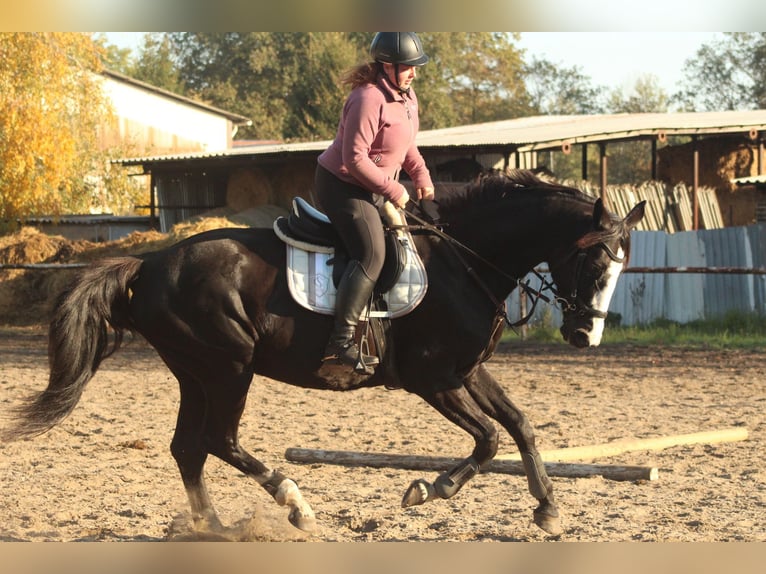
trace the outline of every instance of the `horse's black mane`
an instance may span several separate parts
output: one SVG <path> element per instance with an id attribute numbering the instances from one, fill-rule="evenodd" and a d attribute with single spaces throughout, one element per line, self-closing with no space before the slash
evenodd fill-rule
<path id="1" fill-rule="evenodd" d="M 505 172 L 492 171 L 482 174 L 461 190 L 457 190 L 439 198 L 440 209 L 444 214 L 456 210 L 461 211 L 469 206 L 489 203 L 504 199 L 510 194 L 523 191 L 551 192 L 563 194 L 575 199 L 582 199 L 590 201 L 586 195 L 575 188 L 540 178 L 534 172 L 527 170 L 509 170 Z"/>

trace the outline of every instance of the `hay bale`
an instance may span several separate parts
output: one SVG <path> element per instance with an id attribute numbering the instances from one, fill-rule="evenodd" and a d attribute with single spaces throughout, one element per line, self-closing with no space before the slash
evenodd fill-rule
<path id="1" fill-rule="evenodd" d="M 312 160 L 299 160 L 293 161 L 288 165 L 283 165 L 273 173 L 272 179 L 274 194 L 272 203 L 289 210 L 293 198 L 299 196 L 313 204 L 312 194 L 313 190 L 316 161 Z"/>
<path id="2" fill-rule="evenodd" d="M 731 181 L 732 178 L 752 175 L 755 167 L 756 148 L 739 138 L 722 138 L 701 139 L 697 143 L 699 154 L 699 185 L 714 188 L 723 192 L 732 192 L 735 188 Z M 667 146 L 658 150 L 658 178 L 673 185 L 682 182 L 689 186 L 693 184 L 693 142 L 680 145 Z"/>
<path id="3" fill-rule="evenodd" d="M 273 195 L 271 183 L 265 173 L 259 168 L 241 168 L 234 171 L 229 177 L 227 184 L 226 205 L 237 212 L 250 208 L 270 203 Z"/>
<path id="4" fill-rule="evenodd" d="M 241 224 L 248 227 L 260 227 L 271 228 L 275 219 L 280 216 L 286 216 L 290 213 L 282 207 L 272 204 L 251 208 L 233 215 L 228 218 L 233 222 Z"/>

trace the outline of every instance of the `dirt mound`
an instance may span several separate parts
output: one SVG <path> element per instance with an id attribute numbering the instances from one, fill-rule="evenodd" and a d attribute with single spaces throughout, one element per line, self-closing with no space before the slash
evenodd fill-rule
<path id="1" fill-rule="evenodd" d="M 207 217 L 192 221 L 182 222 L 173 227 L 168 234 L 155 231 L 136 232 L 117 240 L 101 243 L 96 243 L 85 240 L 72 241 L 60 236 L 47 235 L 32 227 L 25 227 L 13 234 L 0 238 L 0 265 L 57 264 L 81 264 L 107 257 L 142 253 L 166 247 L 183 239 L 210 229 L 226 227 L 247 227 L 246 223 L 232 220 L 226 217 Z M 55 297 L 71 279 L 77 268 L 48 269 L 0 269 L 0 325 L 34 325 L 47 323 L 50 305 Z"/>

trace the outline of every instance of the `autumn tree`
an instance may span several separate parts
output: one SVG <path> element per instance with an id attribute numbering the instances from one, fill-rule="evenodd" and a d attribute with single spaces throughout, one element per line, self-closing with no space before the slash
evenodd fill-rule
<path id="1" fill-rule="evenodd" d="M 101 89 L 99 71 L 102 52 L 89 34 L 78 33 L 0 33 L 0 177 L 0 221 L 13 222 L 33 214 L 56 214 L 88 211 L 94 199 L 95 175 L 105 170 L 104 157 L 99 148 L 99 131 L 109 111 Z"/>

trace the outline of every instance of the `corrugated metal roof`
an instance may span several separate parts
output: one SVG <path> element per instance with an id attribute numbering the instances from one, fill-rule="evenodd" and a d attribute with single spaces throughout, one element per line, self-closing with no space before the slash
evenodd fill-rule
<path id="1" fill-rule="evenodd" d="M 440 147 L 458 145 L 477 145 L 481 146 L 511 144 L 523 151 L 556 147 L 564 143 L 573 144 L 648 136 L 663 133 L 667 135 L 687 135 L 748 132 L 752 129 L 759 130 L 766 129 L 766 110 L 747 111 L 684 113 L 655 113 L 599 115 L 539 116 L 438 130 L 423 131 L 417 140 L 420 146 Z"/>
<path id="2" fill-rule="evenodd" d="M 115 161 L 125 165 L 135 165 L 205 159 L 212 159 L 228 157 L 269 156 L 300 152 L 320 152 L 330 145 L 331 139 L 322 141 L 293 143 L 291 144 L 272 144 L 237 147 L 216 152 L 200 152 L 128 158 Z"/>
<path id="3" fill-rule="evenodd" d="M 419 133 L 417 141 L 421 150 L 444 148 L 491 148 L 522 152 L 557 148 L 565 143 L 575 144 L 664 135 L 692 135 L 738 133 L 766 130 L 766 110 L 746 111 L 620 114 L 600 115 L 534 116 L 501 121 L 423 131 Z M 123 159 L 119 162 L 128 165 L 199 159 L 244 156 L 265 156 L 289 153 L 322 151 L 331 141 L 322 141 L 240 147 L 216 153 L 199 153 Z"/>
<path id="4" fill-rule="evenodd" d="M 750 176 L 732 179 L 731 181 L 737 185 L 741 186 L 746 185 L 766 185 L 766 175 L 759 175 L 757 176 Z"/>

